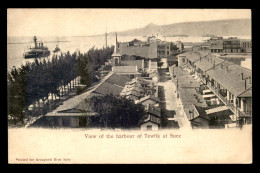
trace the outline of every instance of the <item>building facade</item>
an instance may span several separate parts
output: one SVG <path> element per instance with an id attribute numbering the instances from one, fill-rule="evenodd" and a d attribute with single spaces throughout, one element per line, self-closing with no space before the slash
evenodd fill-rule
<path id="1" fill-rule="evenodd" d="M 252 44 L 251 40 L 241 40 L 236 37 L 230 37 L 226 39 L 223 39 L 223 37 L 214 37 L 209 40 L 210 44 L 210 47 L 209 47 L 212 53 L 233 53 L 248 52 L 252 52 Z"/>
<path id="2" fill-rule="evenodd" d="M 157 42 L 157 57 L 160 58 L 166 58 L 169 54 L 170 56 L 171 51 L 170 50 L 170 43 L 168 42 Z"/>
<path id="3" fill-rule="evenodd" d="M 164 42 L 156 40 L 157 41 L 150 41 L 152 42 L 144 41 L 134 40 L 130 42 L 127 42 L 119 43 L 119 54 L 124 55 L 129 55 L 129 56 L 133 55 L 151 59 L 160 58 L 165 58 L 169 55 L 171 54 L 171 46 L 169 42 Z"/>
<path id="4" fill-rule="evenodd" d="M 241 53 L 242 52 L 251 53 L 252 51 L 252 41 L 250 40 L 240 40 Z"/>
<path id="5" fill-rule="evenodd" d="M 237 53 L 241 52 L 240 44 L 240 40 L 235 37 L 229 37 L 228 39 L 224 39 L 223 42 L 223 52 L 228 53 Z"/>

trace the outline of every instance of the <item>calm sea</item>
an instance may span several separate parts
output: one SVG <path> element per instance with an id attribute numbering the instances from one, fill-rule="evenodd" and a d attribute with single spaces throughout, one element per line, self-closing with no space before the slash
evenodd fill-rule
<path id="1" fill-rule="evenodd" d="M 77 50 L 79 50 L 82 52 L 86 52 L 94 46 L 97 48 L 102 48 L 105 44 L 105 36 L 89 37 L 58 37 L 52 36 L 54 37 L 41 37 L 39 36 L 37 41 L 43 41 L 44 45 L 48 47 L 51 52 L 50 59 L 54 53 L 53 51 L 58 44 L 62 52 L 70 51 L 72 53 Z M 26 61 L 33 62 L 33 59 L 24 59 L 23 54 L 28 47 L 33 47 L 34 45 L 33 41 L 33 37 L 7 37 L 7 66 L 8 70 L 14 66 L 18 67 L 22 64 L 26 62 Z M 174 42 L 178 40 L 185 42 L 202 42 L 210 38 L 206 37 L 162 37 L 161 40 L 166 41 L 170 41 Z M 119 36 L 118 39 L 119 42 L 123 42 L 130 41 L 134 39 L 145 40 L 145 37 L 131 36 Z M 246 58 L 245 62 L 241 62 L 241 66 L 251 69 L 251 58 Z M 115 36 L 109 34 L 107 42 L 108 46 L 115 45 Z"/>

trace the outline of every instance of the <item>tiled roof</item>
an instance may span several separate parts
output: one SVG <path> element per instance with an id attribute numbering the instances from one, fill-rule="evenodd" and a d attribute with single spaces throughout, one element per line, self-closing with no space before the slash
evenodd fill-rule
<path id="1" fill-rule="evenodd" d="M 130 74 L 134 74 L 138 73 L 137 68 L 137 66 L 114 66 L 112 69 L 113 72 L 116 73 L 121 73 Z"/>
<path id="2" fill-rule="evenodd" d="M 111 94 L 115 95 L 119 95 L 123 89 L 124 88 L 119 86 L 106 82 L 102 83 L 98 88 L 95 88 L 97 89 L 93 92 L 98 93 L 104 95 Z"/>
<path id="3" fill-rule="evenodd" d="M 200 116 L 208 120 L 210 120 L 209 116 L 207 114 L 204 109 L 198 106 L 194 106 L 199 114 L 197 117 Z M 196 118 L 195 116 L 194 118 Z M 194 113 L 194 115 L 195 115 L 195 114 Z"/>
<path id="4" fill-rule="evenodd" d="M 202 96 L 197 93 L 195 89 L 185 89 L 181 88 L 177 91 L 179 91 L 180 97 L 181 99 L 183 104 L 193 104 L 197 106 L 206 107 L 207 105 L 205 101 L 202 97 Z"/>
<path id="5" fill-rule="evenodd" d="M 222 62 L 223 68 L 221 68 L 221 65 L 218 65 L 215 69 L 215 70 L 212 69 L 206 72 L 207 74 L 215 80 L 222 86 L 234 95 L 237 96 L 241 94 L 249 88 L 253 86 L 252 85 L 248 79 L 246 81 L 246 88 L 245 85 L 245 80 L 242 80 L 241 72 L 242 74 L 243 72 L 244 79 L 250 77 L 248 76 L 252 76 L 252 71 L 244 68 L 238 65 L 228 62 L 224 62 L 223 64 Z M 247 96 L 250 96 L 250 91 L 246 92 Z M 227 73 L 226 67 L 228 68 L 228 72 Z"/>
<path id="6" fill-rule="evenodd" d="M 241 97 L 252 97 L 252 88 L 251 88 L 247 90 L 240 95 L 238 96 Z"/>
<path id="7" fill-rule="evenodd" d="M 193 120 L 199 117 L 201 117 L 205 119 L 210 120 L 209 116 L 208 116 L 203 108 L 198 106 L 194 106 L 193 104 L 189 105 L 186 105 L 186 107 L 184 109 L 185 112 L 187 117 L 189 120 Z"/>
<path id="8" fill-rule="evenodd" d="M 198 53 L 188 52 L 186 52 L 180 55 L 181 56 L 187 56 L 185 57 L 191 61 L 191 62 L 195 62 L 195 61 L 199 60 L 200 56 L 199 57 Z"/>
<path id="9" fill-rule="evenodd" d="M 144 121 L 139 124 L 143 124 L 150 121 L 150 122 L 160 125 L 160 118 L 156 117 L 152 115 L 148 115 L 148 117 L 144 120 L 142 120 Z"/>
<path id="10" fill-rule="evenodd" d="M 161 115 L 161 111 L 160 107 L 152 106 L 154 105 L 147 104 L 145 108 L 146 112 L 150 113 L 158 117 L 162 116 Z"/>
<path id="11" fill-rule="evenodd" d="M 213 67 L 214 63 L 215 60 L 215 65 L 219 65 L 217 64 L 221 63 L 225 61 L 212 55 L 209 55 L 203 58 L 200 59 L 202 60 L 199 60 L 194 63 L 197 66 L 195 67 L 199 67 L 202 71 L 205 71 Z"/>
<path id="12" fill-rule="evenodd" d="M 143 68 L 143 61 L 145 60 L 134 60 L 130 61 L 121 61 L 121 64 L 127 66 L 137 66 L 138 70 L 139 69 Z"/>
<path id="13" fill-rule="evenodd" d="M 130 78 L 123 76 L 119 75 L 114 73 L 115 74 L 113 74 L 104 82 L 108 82 L 109 83 L 118 85 L 124 87 L 127 81 L 128 83 L 129 79 Z"/>
<path id="14" fill-rule="evenodd" d="M 56 113 L 82 113 L 82 110 L 75 108 L 71 108 L 73 109 L 68 109 L 59 111 Z"/>
<path id="15" fill-rule="evenodd" d="M 137 97 L 140 97 L 142 95 L 140 93 L 135 90 L 132 90 L 130 91 L 125 94 L 126 96 L 133 95 Z"/>

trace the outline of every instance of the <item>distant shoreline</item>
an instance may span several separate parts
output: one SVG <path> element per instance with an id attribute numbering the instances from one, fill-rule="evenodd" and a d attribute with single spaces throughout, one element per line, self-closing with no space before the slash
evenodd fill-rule
<path id="1" fill-rule="evenodd" d="M 16 43 L 6 43 L 9 44 L 30 44 L 34 42 L 18 42 Z M 42 42 L 45 43 L 50 43 L 63 42 L 71 42 L 69 41 L 49 41 L 47 42 Z"/>

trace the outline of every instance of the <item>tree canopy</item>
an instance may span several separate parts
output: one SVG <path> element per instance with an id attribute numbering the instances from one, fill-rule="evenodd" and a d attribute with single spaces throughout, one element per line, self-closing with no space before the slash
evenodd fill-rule
<path id="1" fill-rule="evenodd" d="M 22 123 L 27 111 L 28 107 L 36 102 L 39 102 L 40 99 L 44 101 L 49 98 L 49 94 L 60 96 L 60 87 L 63 86 L 64 87 L 68 85 L 71 86 L 71 81 L 80 75 L 81 79 L 81 83 L 89 87 L 91 83 L 99 80 L 99 73 L 98 69 L 110 58 L 113 52 L 113 47 L 114 46 L 100 49 L 94 49 L 94 47 L 86 53 L 75 52 L 72 54 L 69 52 L 65 53 L 61 53 L 59 57 L 55 55 L 51 58 L 46 58 L 34 59 L 33 63 L 27 62 L 26 64 L 22 64 L 21 67 L 14 67 L 9 71 L 7 75 L 8 87 L 8 115 L 14 119 L 14 124 L 18 123 Z"/>
<path id="2" fill-rule="evenodd" d="M 144 108 L 142 104 L 135 104 L 133 100 L 130 100 L 124 97 L 115 96 L 111 94 L 110 95 L 100 96 L 95 96 L 90 99 L 89 102 L 92 108 L 98 115 L 94 120 L 93 124 L 95 123 L 105 128 L 124 128 L 122 129 L 138 128 L 140 124 L 140 123 L 145 117 L 145 113 Z"/>

